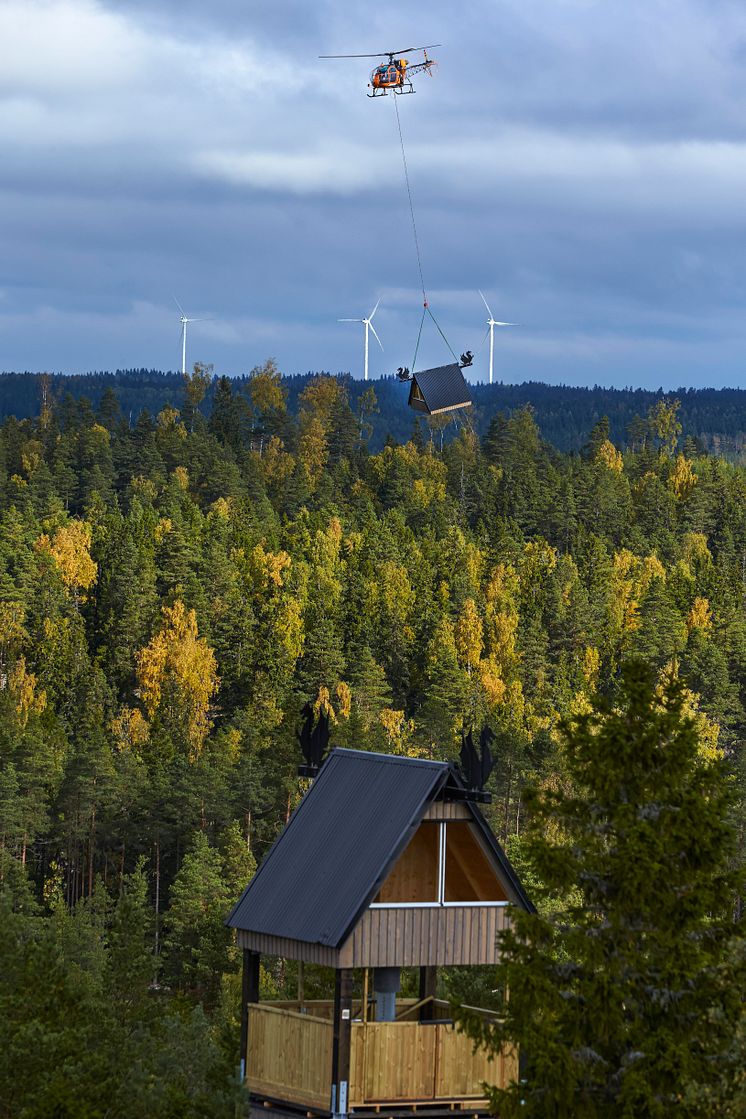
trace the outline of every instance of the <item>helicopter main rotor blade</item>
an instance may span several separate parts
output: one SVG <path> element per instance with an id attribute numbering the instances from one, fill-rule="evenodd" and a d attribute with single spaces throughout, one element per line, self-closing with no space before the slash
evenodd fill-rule
<path id="1" fill-rule="evenodd" d="M 396 55 L 410 53 L 420 50 L 434 49 L 440 47 L 442 44 L 429 44 L 431 45 L 422 46 L 414 48 L 409 48 L 399 51 L 389 52 Z"/>
<path id="2" fill-rule="evenodd" d="M 434 49 L 441 46 L 441 44 L 432 44 L 427 46 L 413 48 L 409 48 L 399 51 L 387 51 L 375 53 L 363 54 L 320 55 L 316 57 L 322 59 L 368 58 L 389 57 L 396 55 L 400 55 L 420 50 Z"/>
<path id="3" fill-rule="evenodd" d="M 378 342 L 383 353 L 384 350 L 382 344 L 378 335 L 370 320 L 368 320 L 368 324 L 373 334 Z"/>
<path id="4" fill-rule="evenodd" d="M 353 54 L 331 55 L 321 55 L 316 57 L 322 59 L 370 58 L 388 57 L 389 52 L 381 52 L 376 54 Z"/>

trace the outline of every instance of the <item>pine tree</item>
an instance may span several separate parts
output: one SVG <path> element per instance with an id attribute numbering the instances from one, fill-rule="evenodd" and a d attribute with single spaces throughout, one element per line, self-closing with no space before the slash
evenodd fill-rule
<path id="1" fill-rule="evenodd" d="M 533 869 L 544 884 L 540 913 L 516 912 L 512 929 L 503 934 L 499 986 L 505 993 L 501 1021 L 486 1025 L 466 1019 L 471 1033 L 495 1050 L 504 1044 L 520 1048 L 522 1081 L 492 1092 L 492 1103 L 503 1118 L 634 1119 L 712 1115 L 696 1092 L 716 1080 L 740 1012 L 740 984 L 725 998 L 716 973 L 729 945 L 742 937 L 729 912 L 742 875 L 731 868 L 735 836 L 728 816 L 732 792 L 721 760 L 702 759 L 694 722 L 686 715 L 681 685 L 672 678 L 659 687 L 649 668 L 637 662 L 625 666 L 616 704 L 598 698 L 593 709 L 563 723 L 565 761 L 572 788 L 535 793 L 530 799 L 533 813 L 529 849 Z"/>

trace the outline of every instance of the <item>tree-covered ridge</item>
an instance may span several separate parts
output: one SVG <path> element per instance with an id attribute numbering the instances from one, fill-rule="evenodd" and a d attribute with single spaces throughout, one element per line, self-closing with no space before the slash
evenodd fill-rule
<path id="1" fill-rule="evenodd" d="M 619 447 L 634 446 L 639 438 L 640 424 L 657 402 L 679 400 L 683 436 L 698 439 L 705 450 L 741 462 L 746 448 L 746 390 L 697 388 L 665 393 L 661 390 L 572 387 L 535 382 L 515 383 L 472 384 L 473 404 L 470 421 L 475 431 L 483 438 L 496 411 L 512 414 L 530 404 L 542 437 L 562 451 L 580 451 L 592 427 L 605 416 L 609 419 L 611 437 Z M 0 420 L 13 415 L 19 419 L 39 416 L 45 396 L 61 404 L 67 393 L 77 400 L 85 396 L 96 409 L 109 389 L 115 394 L 123 415 L 133 424 L 143 409 L 157 415 L 167 404 L 180 409 L 185 399 L 183 379 L 178 373 L 142 369 L 74 375 L 18 373 L 0 373 Z M 371 384 L 375 389 L 380 410 L 372 417 L 371 448 L 381 450 L 388 436 L 403 444 L 411 437 L 412 415 L 406 406 L 409 386 L 400 384 L 393 375 L 368 383 L 340 374 L 353 407 Z M 283 383 L 290 412 L 297 416 L 299 398 L 317 374 L 310 373 L 285 377 Z M 202 407 L 208 416 L 220 377 L 211 376 Z M 233 378 L 234 391 L 247 391 L 252 374 Z M 444 438 L 453 438 L 455 425 L 449 425 Z"/>
<path id="2" fill-rule="evenodd" d="M 369 451 L 374 392 L 351 399 L 344 381 L 319 377 L 306 384 L 295 415 L 288 410 L 284 383 L 270 364 L 240 391 L 226 378 L 217 382 L 208 418 L 201 411 L 210 382 L 199 370 L 187 380 L 180 409 L 169 406 L 130 425 L 110 391 L 95 410 L 85 401 L 46 406 L 37 419 L 7 419 L 0 430 L 0 873 L 15 899 L 6 937 L 27 938 L 56 912 L 60 952 L 91 976 L 116 944 L 116 907 L 90 932 L 91 909 L 146 877 L 145 950 L 161 991 L 206 1007 L 228 1068 L 235 1061 L 235 960 L 222 922 L 227 907 L 299 798 L 297 731 L 301 706 L 309 698 L 332 711 L 332 743 L 442 758 L 456 757 L 462 728 L 489 722 L 498 736 L 491 822 L 520 858 L 526 781 L 549 785 L 563 778 L 557 743 L 559 720 L 584 712 L 595 689 L 613 690 L 623 659 L 634 655 L 679 673 L 705 742 L 738 758 L 745 725 L 746 637 L 743 614 L 746 543 L 746 471 L 683 440 L 675 406 L 660 401 L 640 425 L 635 446 L 621 453 L 602 420 L 588 433 L 582 455 L 563 454 L 543 441 L 530 408 L 493 419 L 483 441 L 465 424 L 449 444 L 418 425 L 411 441 Z"/>

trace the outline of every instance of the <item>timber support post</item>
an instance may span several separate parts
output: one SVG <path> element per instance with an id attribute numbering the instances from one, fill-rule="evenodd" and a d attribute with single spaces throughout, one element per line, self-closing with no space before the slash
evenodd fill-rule
<path id="1" fill-rule="evenodd" d="M 242 980 L 241 1016 L 241 1081 L 245 1080 L 248 1074 L 249 1008 L 249 1004 L 259 1002 L 259 973 L 260 957 L 259 953 L 244 948 L 243 953 Z"/>
<path id="2" fill-rule="evenodd" d="M 419 970 L 420 974 L 419 985 L 419 998 L 421 1002 L 426 999 L 430 1000 L 422 1005 L 420 1009 L 419 1016 L 421 1022 L 428 1021 L 434 1017 L 434 1000 L 436 996 L 437 984 L 437 967 L 433 966 L 421 966 Z"/>
<path id="3" fill-rule="evenodd" d="M 334 1119 L 343 1119 L 348 1113 L 349 1076 L 350 1068 L 352 1012 L 352 969 L 337 969 L 335 977 L 335 986 L 333 1028 L 331 1109 Z"/>

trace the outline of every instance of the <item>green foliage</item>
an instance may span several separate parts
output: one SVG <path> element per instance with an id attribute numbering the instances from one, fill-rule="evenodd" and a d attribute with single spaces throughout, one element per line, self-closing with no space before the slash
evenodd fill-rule
<path id="1" fill-rule="evenodd" d="M 236 1057 L 237 956 L 223 919 L 301 796 L 296 733 L 301 705 L 308 699 L 328 706 L 335 744 L 439 758 L 456 757 L 462 729 L 489 722 L 498 737 L 490 821 L 537 888 L 524 857 L 528 783 L 565 788 L 568 766 L 558 747 L 558 724 L 587 707 L 594 689 L 613 692 L 624 656 L 641 655 L 662 674 L 673 664 L 715 743 L 733 757 L 737 794 L 745 782 L 741 746 L 746 728 L 746 634 L 742 614 L 746 513 L 746 469 L 703 452 L 727 426 L 704 433 L 687 395 L 678 411 L 669 398 L 564 392 L 574 407 L 558 409 L 547 387 L 477 389 L 474 416 L 423 426 L 402 406 L 400 385 L 386 380 L 368 386 L 340 377 L 283 378 L 272 360 L 232 382 L 200 366 L 184 380 L 138 372 L 111 383 L 105 376 L 43 382 L 40 418 L 6 419 L 0 428 L 0 881 L 12 898 L 8 946 L 18 1016 L 43 940 L 55 993 L 43 1006 L 29 998 L 63 1066 L 93 1043 L 85 1015 L 98 1016 L 119 1044 L 165 1046 L 165 1055 L 126 1049 L 132 1072 L 131 1113 L 148 1114 L 147 1091 L 176 1114 L 209 1075 L 198 1062 L 147 1088 L 154 1064 L 198 1036 L 209 1068 Z M 13 1098 L 19 1112 L 26 1092 L 43 1115 L 42 1095 L 96 1114 L 106 1092 L 127 1115 L 116 1083 L 102 1065 L 100 1095 L 69 1092 L 32 1058 Z M 292 968 L 265 974 L 276 990 L 292 989 Z M 579 451 L 565 454 L 544 441 L 548 431 Z M 625 445 L 624 429 L 634 411 L 647 409 Z M 471 989 L 491 997 L 486 974 Z M 506 414 L 493 415 L 499 392 Z"/>
<path id="2" fill-rule="evenodd" d="M 719 1085 L 721 1095 L 733 1092 L 726 1075 L 734 1028 L 741 1018 L 742 976 L 731 967 L 727 985 L 722 976 L 729 946 L 741 943 L 742 931 L 732 920 L 733 901 L 743 884 L 743 873 L 733 868 L 736 834 L 728 816 L 734 789 L 721 758 L 704 758 L 680 682 L 671 677 L 659 688 L 649 667 L 635 661 L 625 667 L 615 699 L 597 699 L 593 708 L 562 723 L 567 787 L 533 792 L 527 798 L 532 814 L 528 844 L 540 912 L 515 914 L 512 928 L 500 936 L 503 957 L 495 984 L 503 993 L 501 1021 L 486 1027 L 468 1020 L 468 1028 L 491 1047 L 518 1046 L 522 1059 L 521 1082 L 492 1094 L 493 1103 L 502 1116 L 664 1117 L 673 1113 L 696 1116 L 713 1115 L 712 1095 L 706 1105 L 697 1101 Z"/>

